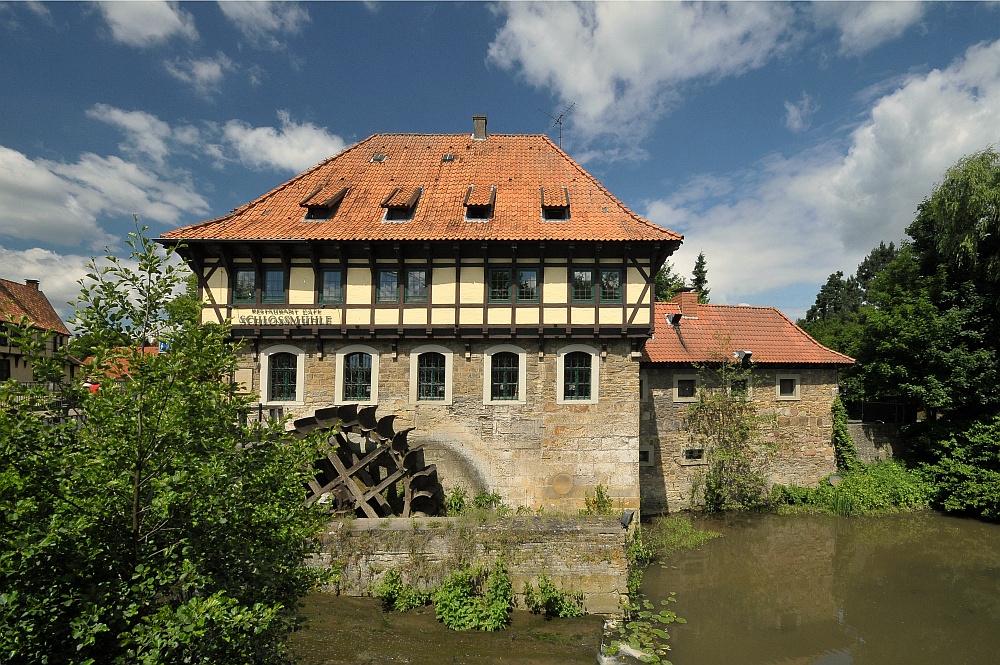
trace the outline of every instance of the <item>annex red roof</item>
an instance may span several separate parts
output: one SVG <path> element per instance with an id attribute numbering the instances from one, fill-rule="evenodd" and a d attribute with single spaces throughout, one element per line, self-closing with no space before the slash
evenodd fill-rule
<path id="1" fill-rule="evenodd" d="M 26 317 L 38 328 L 52 331 L 67 336 L 71 334 L 52 306 L 43 292 L 39 290 L 37 281 L 29 280 L 25 285 L 0 278 L 0 321 L 19 321 L 22 317 Z"/>
<path id="2" fill-rule="evenodd" d="M 683 236 L 652 223 L 635 214 L 544 135 L 489 134 L 485 139 L 474 139 L 469 135 L 376 134 L 337 154 L 229 214 L 163 234 L 162 239 L 191 240 L 256 240 L 279 239 L 302 240 L 502 240 L 681 241 Z M 542 219 L 543 199 L 546 206 L 569 206 L 569 220 L 547 221 Z M 415 203 L 412 219 L 385 221 L 386 206 L 407 207 Z M 466 220 L 466 205 L 494 205 L 492 218 Z M 304 219 L 307 207 L 327 204 L 333 212 L 328 220 Z"/>
<path id="3" fill-rule="evenodd" d="M 655 304 L 654 336 L 645 343 L 642 359 L 649 362 L 666 363 L 691 363 L 710 362 L 733 358 L 733 351 L 750 350 L 754 363 L 809 365 L 854 365 L 852 358 L 824 347 L 775 308 L 767 307 L 697 304 L 697 296 L 693 291 L 676 295 L 673 301 Z M 671 324 L 670 318 L 674 318 L 677 324 Z"/>

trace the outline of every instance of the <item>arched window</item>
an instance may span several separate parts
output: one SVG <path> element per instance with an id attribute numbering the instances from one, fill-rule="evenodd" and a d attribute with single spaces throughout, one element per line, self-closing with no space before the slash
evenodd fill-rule
<path id="1" fill-rule="evenodd" d="M 296 356 L 287 352 L 278 352 L 270 355 L 268 364 L 269 378 L 269 387 L 268 402 L 281 402 L 296 401 L 297 377 L 297 368 L 298 362 Z"/>
<path id="2" fill-rule="evenodd" d="M 557 353 L 556 403 L 596 404 L 599 400 L 600 358 L 598 350 L 587 345 L 575 344 L 559 349 Z"/>
<path id="3" fill-rule="evenodd" d="M 419 354 L 417 362 L 417 400 L 445 400 L 446 392 L 446 359 L 442 353 L 434 352 L 427 352 Z"/>
<path id="4" fill-rule="evenodd" d="M 506 351 L 491 355 L 491 401 L 519 400 L 519 356 L 514 353 Z"/>
<path id="5" fill-rule="evenodd" d="M 581 351 L 567 353 L 564 359 L 564 385 L 563 396 L 565 400 L 591 400 L 591 365 L 592 355 Z"/>
<path id="6" fill-rule="evenodd" d="M 364 402 L 371 399 L 372 376 L 372 356 L 364 352 L 355 352 L 345 355 L 343 363 L 343 397 L 345 401 L 359 401 Z"/>
<path id="7" fill-rule="evenodd" d="M 270 347 L 261 351 L 260 366 L 260 382 L 259 389 L 260 399 L 266 403 L 286 405 L 290 403 L 304 405 L 305 395 L 305 352 L 299 348 L 284 344 Z"/>

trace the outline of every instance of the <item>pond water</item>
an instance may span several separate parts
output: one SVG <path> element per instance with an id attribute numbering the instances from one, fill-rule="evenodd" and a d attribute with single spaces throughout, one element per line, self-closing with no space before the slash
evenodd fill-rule
<path id="1" fill-rule="evenodd" d="M 724 537 L 708 542 L 698 550 L 678 553 L 663 567 L 655 565 L 646 570 L 643 592 L 655 599 L 676 591 L 675 611 L 689 623 L 672 626 L 670 660 L 676 665 L 923 665 L 1000 663 L 1000 526 L 927 513 L 874 518 L 757 515 L 700 520 L 695 525 L 722 532 Z"/>
<path id="2" fill-rule="evenodd" d="M 675 591 L 678 601 L 671 607 L 689 623 L 670 626 L 673 665 L 979 665 L 1000 663 L 1000 526 L 925 513 L 875 518 L 755 515 L 696 520 L 696 526 L 725 533 L 696 550 L 675 554 L 664 567 L 655 564 L 645 571 L 644 592 L 656 603 Z M 292 643 L 302 665 L 359 665 L 389 663 L 457 664 L 595 665 L 602 624 L 600 617 L 550 621 L 524 612 L 515 612 L 511 628 L 500 633 L 452 632 L 436 621 L 431 606 L 406 613 L 383 613 L 376 600 L 317 595 L 307 599 L 308 628 L 297 634 Z"/>

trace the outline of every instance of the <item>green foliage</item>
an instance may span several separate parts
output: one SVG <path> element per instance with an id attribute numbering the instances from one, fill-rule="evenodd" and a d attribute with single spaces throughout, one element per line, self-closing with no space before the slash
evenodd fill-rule
<path id="1" fill-rule="evenodd" d="M 674 515 L 660 518 L 644 529 L 643 538 L 650 543 L 655 553 L 654 558 L 662 560 L 679 551 L 687 549 L 695 549 L 708 541 L 722 536 L 720 532 L 695 528 L 690 517 Z"/>
<path id="2" fill-rule="evenodd" d="M 862 465 L 857 456 L 857 452 L 852 438 L 848 429 L 848 413 L 838 396 L 834 401 L 831 408 L 833 434 L 832 441 L 834 447 L 837 467 L 841 471 L 851 471 L 859 469 Z"/>
<path id="3" fill-rule="evenodd" d="M 700 494 L 705 510 L 711 512 L 730 510 L 761 510 L 767 506 L 767 490 L 766 471 L 779 444 L 776 419 L 773 414 L 760 414 L 749 396 L 749 391 L 732 390 L 728 387 L 740 382 L 750 382 L 750 371 L 724 359 L 715 369 L 703 368 L 698 399 L 688 410 L 689 426 L 694 435 L 702 437 L 706 444 L 707 469 L 697 481 L 692 501 Z"/>
<path id="4" fill-rule="evenodd" d="M 321 573 L 305 565 L 325 517 L 303 501 L 303 483 L 320 448 L 314 439 L 289 439 L 280 423 L 265 423 L 253 429 L 239 426 L 239 415 L 248 403 L 228 381 L 236 366 L 236 351 L 224 326 L 193 326 L 189 318 L 175 318 L 167 311 L 184 273 L 139 232 L 129 235 L 130 262 L 108 256 L 104 265 L 93 263 L 79 299 L 75 325 L 91 341 L 95 359 L 89 370 L 100 378 L 101 388 L 95 395 L 77 385 L 57 385 L 55 392 L 8 382 L 0 387 L 0 457 L 0 659 L 6 663 L 284 663 L 288 658 L 284 641 L 297 623 L 298 599 L 315 586 Z M 147 338 L 168 342 L 170 353 L 156 355 L 141 352 Z M 16 331 L 29 355 L 41 352 L 28 328 Z M 38 358 L 32 364 L 50 380 L 59 380 L 59 368 Z M 71 418 L 54 405 L 65 400 L 78 406 L 79 418 Z"/>
<path id="5" fill-rule="evenodd" d="M 431 592 L 419 589 L 412 585 L 403 582 L 400 571 L 395 568 L 390 568 L 383 575 L 379 582 L 372 590 L 373 595 L 382 601 L 383 610 L 405 612 L 413 608 L 429 604 L 431 600 Z"/>
<path id="6" fill-rule="evenodd" d="M 512 509 L 504 503 L 500 494 L 495 492 L 489 492 L 481 491 L 473 498 L 472 507 L 479 511 L 483 511 L 492 512 L 498 516 L 503 517 L 512 514 Z"/>
<path id="7" fill-rule="evenodd" d="M 467 495 L 464 487 L 457 486 L 448 492 L 445 498 L 445 508 L 447 516 L 456 516 L 460 515 L 465 511 L 467 502 Z"/>
<path id="8" fill-rule="evenodd" d="M 969 422 L 949 423 L 933 432 L 934 440 L 933 445 L 941 453 L 936 462 L 927 465 L 924 470 L 936 487 L 935 506 L 947 511 L 967 514 L 993 520 L 1000 519 L 1000 415 L 980 417 Z"/>
<path id="9" fill-rule="evenodd" d="M 525 582 L 523 592 L 525 605 L 533 614 L 543 614 L 548 618 L 567 618 L 583 616 L 583 593 L 566 591 L 559 588 L 544 574 L 537 578 L 537 592 L 531 584 Z"/>
<path id="10" fill-rule="evenodd" d="M 806 488 L 776 485 L 772 490 L 771 499 L 776 506 L 802 506 L 846 516 L 888 513 L 923 508 L 928 504 L 932 489 L 920 474 L 907 469 L 897 462 L 887 461 L 869 465 L 863 465 L 854 470 L 841 474 L 839 484 L 833 487 L 828 478 L 816 488 Z"/>
<path id="11" fill-rule="evenodd" d="M 437 619 L 453 630 L 468 630 L 497 631 L 505 628 L 509 621 L 509 616 L 514 600 L 513 586 L 503 561 L 499 560 L 490 568 L 479 566 L 472 568 L 466 565 L 450 574 L 432 594 Z"/>
<path id="12" fill-rule="evenodd" d="M 697 258 L 693 269 L 691 285 L 698 295 L 698 299 L 700 303 L 710 303 L 709 297 L 710 290 L 707 286 L 708 282 L 707 273 L 707 262 L 703 252 L 700 252 Z"/>
<path id="13" fill-rule="evenodd" d="M 670 301 L 681 289 L 687 286 L 685 279 L 681 276 L 673 272 L 673 265 L 667 261 L 655 276 L 655 300 L 661 302 Z"/>
<path id="14" fill-rule="evenodd" d="M 611 515 L 615 512 L 612 498 L 607 494 L 607 490 L 600 482 L 595 488 L 594 497 L 590 495 L 589 491 L 585 492 L 585 508 L 580 510 L 580 515 Z"/>
<path id="15" fill-rule="evenodd" d="M 668 608 L 669 603 L 676 602 L 676 598 L 672 595 L 660 602 L 664 609 L 654 613 L 655 606 L 647 599 L 643 599 L 631 607 L 626 617 L 619 621 L 615 630 L 619 635 L 604 650 L 607 655 L 615 655 L 621 652 L 624 644 L 641 653 L 640 661 L 647 663 L 670 663 L 663 658 L 670 649 L 668 642 L 669 636 L 665 626 L 674 623 L 686 624 L 684 619 L 677 616 L 675 612 Z"/>

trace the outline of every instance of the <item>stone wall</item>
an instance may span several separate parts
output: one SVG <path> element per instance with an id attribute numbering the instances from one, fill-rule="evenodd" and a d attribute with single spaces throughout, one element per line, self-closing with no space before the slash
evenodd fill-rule
<path id="1" fill-rule="evenodd" d="M 754 367 L 751 380 L 751 397 L 760 413 L 775 414 L 782 446 L 774 460 L 769 477 L 769 483 L 814 485 L 823 477 L 835 471 L 836 465 L 832 441 L 831 405 L 837 394 L 838 373 L 836 369 L 790 368 L 772 368 Z M 643 389 L 640 422 L 640 448 L 643 459 L 640 469 L 640 487 L 643 514 L 658 514 L 690 508 L 692 483 L 705 470 L 706 460 L 685 459 L 685 450 L 703 448 L 703 443 L 688 429 L 687 416 L 691 403 L 674 401 L 675 375 L 692 376 L 699 373 L 694 367 L 645 364 L 642 369 Z M 777 400 L 776 382 L 778 375 L 799 377 L 798 400 Z"/>
<path id="2" fill-rule="evenodd" d="M 848 424 L 848 429 L 858 454 L 858 458 L 863 462 L 868 463 L 881 462 L 898 456 L 902 450 L 902 440 L 899 434 L 899 427 L 893 424 L 852 422 Z"/>
<path id="3" fill-rule="evenodd" d="M 461 485 L 472 495 L 480 491 L 498 492 L 508 506 L 571 512 L 583 507 L 584 496 L 602 483 L 619 508 L 639 508 L 638 458 L 639 430 L 639 363 L 629 357 L 631 348 L 626 340 L 609 343 L 603 358 L 601 343 L 592 344 L 599 367 L 599 398 L 597 403 L 557 403 L 558 351 L 571 342 L 548 341 L 540 347 L 538 340 L 512 340 L 526 351 L 526 386 L 524 404 L 484 404 L 484 351 L 498 342 L 463 343 L 449 340 L 433 342 L 452 352 L 452 403 L 410 401 L 410 351 L 428 341 L 400 341 L 396 347 L 389 341 L 357 341 L 379 351 L 378 415 L 396 415 L 395 428 L 415 427 L 409 439 L 412 444 L 424 444 L 427 462 L 436 464 L 445 490 Z M 285 411 L 301 416 L 336 403 L 336 346 L 328 341 L 321 356 L 314 341 L 279 342 L 294 345 L 304 352 L 305 396 L 302 405 L 285 406 Z M 252 391 L 260 390 L 260 365 L 248 347 L 240 365 L 252 374 Z M 269 347 L 261 343 L 261 354 Z"/>
<path id="4" fill-rule="evenodd" d="M 336 566 L 342 569 L 339 584 L 325 590 L 355 596 L 367 596 L 387 569 L 397 568 L 406 582 L 427 590 L 436 585 L 448 574 L 462 565 L 494 564 L 498 556 L 502 556 L 511 576 L 515 592 L 520 593 L 525 582 L 535 583 L 539 575 L 545 574 L 561 589 L 584 592 L 585 609 L 591 613 L 609 614 L 619 612 L 621 597 L 627 594 L 626 578 L 627 562 L 624 551 L 626 532 L 616 517 L 575 516 L 571 517 L 517 517 L 497 518 L 482 522 L 468 518 L 362 519 L 331 522 L 323 537 L 323 551 L 314 558 L 315 565 Z"/>

